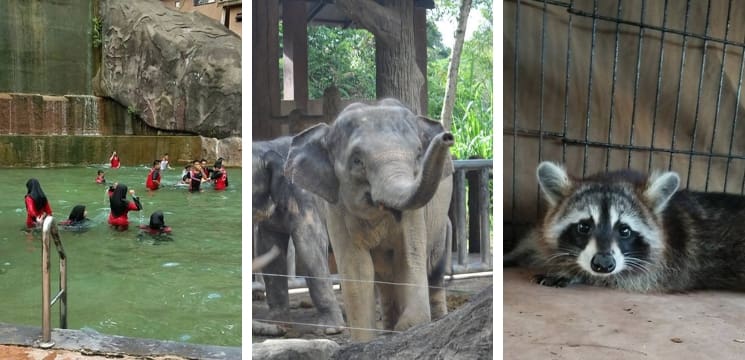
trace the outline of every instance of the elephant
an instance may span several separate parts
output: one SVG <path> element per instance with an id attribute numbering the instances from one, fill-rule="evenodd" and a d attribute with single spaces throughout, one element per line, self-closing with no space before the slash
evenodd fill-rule
<path id="1" fill-rule="evenodd" d="M 453 135 L 445 131 L 439 122 L 416 115 L 396 99 L 383 99 L 372 105 L 353 103 L 344 108 L 331 124 L 318 124 L 294 136 L 285 167 L 285 174 L 293 184 L 310 191 L 324 199 L 328 233 L 342 279 L 342 295 L 353 341 L 368 341 L 377 335 L 375 289 L 379 294 L 384 329 L 399 331 L 442 317 L 447 313 L 443 277 L 449 257 L 451 225 L 447 214 L 451 198 L 453 165 L 449 150 L 454 141 Z"/>
<path id="2" fill-rule="evenodd" d="M 319 319 L 323 332 L 327 334 L 340 333 L 344 322 L 340 306 L 334 294 L 330 277 L 327 252 L 329 241 L 324 220 L 320 211 L 322 200 L 313 194 L 289 183 L 282 172 L 291 141 L 291 137 L 281 137 L 273 140 L 252 142 L 252 213 L 253 223 L 257 228 L 256 244 L 258 259 L 266 274 L 279 274 L 280 276 L 264 275 L 268 303 L 271 315 L 275 319 L 285 320 L 288 313 L 289 301 L 287 271 L 288 266 L 286 256 L 289 242 L 291 237 L 296 250 L 296 257 L 299 269 L 304 271 L 311 298 L 319 314 Z M 282 255 L 277 256 L 277 248 L 281 251 Z"/>

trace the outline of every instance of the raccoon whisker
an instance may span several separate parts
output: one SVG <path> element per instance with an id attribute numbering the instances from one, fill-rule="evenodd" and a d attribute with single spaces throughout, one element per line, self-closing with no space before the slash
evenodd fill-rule
<path id="1" fill-rule="evenodd" d="M 550 262 L 556 259 L 563 257 L 569 257 L 576 256 L 576 254 L 569 252 L 561 252 L 559 253 L 555 253 L 546 259 L 546 262 Z"/>

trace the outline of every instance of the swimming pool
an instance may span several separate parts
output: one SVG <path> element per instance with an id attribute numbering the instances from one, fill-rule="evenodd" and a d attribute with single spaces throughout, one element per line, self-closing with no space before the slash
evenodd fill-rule
<path id="1" fill-rule="evenodd" d="M 26 213 L 23 198 L 26 193 L 26 180 L 37 177 L 49 200 L 57 222 L 65 219 L 76 204 L 86 205 L 92 227 L 82 234 L 59 230 L 68 259 L 68 328 L 107 334 L 228 346 L 241 346 L 241 172 L 239 168 L 228 169 L 230 186 L 224 191 L 214 191 L 211 186 L 203 186 L 204 192 L 192 194 L 177 184 L 183 167 L 172 164 L 176 168 L 163 172 L 162 188 L 151 193 L 144 187 L 149 168 L 144 166 L 109 169 L 103 166 L 39 169 L 0 169 L 0 191 L 3 200 L 0 206 L 0 322 L 37 326 L 41 326 L 41 232 L 27 233 L 24 228 Z M 143 211 L 129 213 L 130 229 L 123 232 L 113 231 L 107 224 L 109 203 L 104 186 L 94 182 L 98 168 L 104 170 L 106 181 L 124 183 L 141 197 Z M 158 239 L 140 233 L 137 226 L 148 223 L 150 213 L 161 209 L 165 215 L 165 223 L 173 229 L 169 238 Z M 57 255 L 52 244 L 52 294 L 58 290 Z M 52 328 L 59 327 L 59 306 L 55 305 L 52 312 Z"/>

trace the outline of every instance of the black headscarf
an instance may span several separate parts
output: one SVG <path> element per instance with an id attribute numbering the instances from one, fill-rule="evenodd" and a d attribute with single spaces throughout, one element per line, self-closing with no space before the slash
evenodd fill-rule
<path id="1" fill-rule="evenodd" d="M 71 223 L 76 223 L 85 220 L 85 206 L 83 205 L 76 205 L 71 211 L 69 216 L 68 219 Z"/>
<path id="2" fill-rule="evenodd" d="M 123 214 L 125 214 L 128 207 L 129 202 L 126 198 L 128 192 L 128 188 L 125 184 L 119 183 L 114 190 L 110 198 L 110 203 L 111 213 L 116 217 L 120 216 Z"/>
<path id="3" fill-rule="evenodd" d="M 45 206 L 48 202 L 47 198 L 44 193 L 38 180 L 34 178 L 32 178 L 27 181 L 26 185 L 27 189 L 27 195 L 33 199 L 34 205 L 37 211 L 41 211 Z"/>
<path id="4" fill-rule="evenodd" d="M 158 211 L 153 212 L 150 217 L 149 228 L 155 230 L 163 230 L 166 226 L 164 222 L 164 216 L 162 211 L 158 210 Z"/>

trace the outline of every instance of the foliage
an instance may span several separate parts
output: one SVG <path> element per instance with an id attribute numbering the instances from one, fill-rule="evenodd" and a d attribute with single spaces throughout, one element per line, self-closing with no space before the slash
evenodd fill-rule
<path id="1" fill-rule="evenodd" d="M 103 39 L 102 30 L 102 20 L 97 17 L 92 17 L 92 46 L 95 48 L 101 47 Z"/>
<path id="2" fill-rule="evenodd" d="M 315 26 L 308 28 L 308 44 L 309 62 L 308 66 L 309 98 L 314 99 L 322 98 L 324 90 L 332 84 L 337 87 L 342 98 L 375 98 L 376 87 L 375 70 L 375 43 L 374 36 L 369 32 L 363 29 L 343 29 L 335 27 Z"/>
<path id="3" fill-rule="evenodd" d="M 135 117 L 139 115 L 139 111 L 132 105 L 129 105 L 127 108 L 127 112 L 130 117 Z"/>
<path id="4" fill-rule="evenodd" d="M 489 6 L 480 9 L 486 20 L 473 34 L 472 38 L 465 41 L 461 59 L 452 127 L 451 131 L 457 140 L 451 152 L 459 159 L 466 159 L 472 157 L 493 158 L 493 119 L 493 68 L 491 7 Z M 449 58 L 430 59 L 428 66 L 428 82 L 429 102 L 428 113 L 430 117 L 439 117 L 442 108 L 449 62 Z"/>

